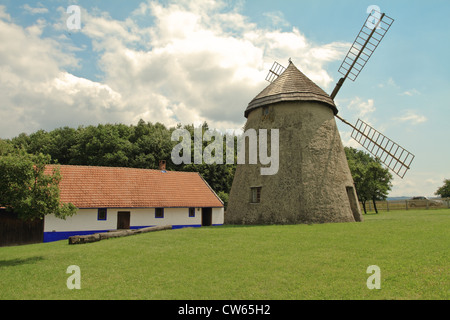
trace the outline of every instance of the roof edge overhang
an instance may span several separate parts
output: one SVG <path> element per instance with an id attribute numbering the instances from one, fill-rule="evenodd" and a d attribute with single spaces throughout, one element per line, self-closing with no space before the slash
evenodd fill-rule
<path id="1" fill-rule="evenodd" d="M 249 103 L 247 108 L 244 113 L 244 114 L 247 119 L 249 113 L 256 109 L 264 106 L 282 102 L 318 102 L 330 107 L 335 115 L 337 115 L 338 111 L 333 99 L 321 88 L 304 74 L 290 61 L 289 66 L 268 86 L 262 91 Z"/>
<path id="2" fill-rule="evenodd" d="M 132 209 L 145 209 L 166 208 L 168 209 L 173 208 L 177 208 L 181 209 L 192 208 L 222 208 L 225 206 L 219 206 L 215 205 L 211 206 L 204 205 L 188 206 L 178 206 L 169 205 L 165 206 L 145 206 L 141 207 L 141 206 L 137 207 L 127 206 L 99 206 L 85 207 L 87 206 L 79 207 L 75 207 L 79 210 L 103 209 L 119 210 Z"/>
<path id="3" fill-rule="evenodd" d="M 244 114 L 247 119 L 249 114 L 249 113 L 256 109 L 272 104 L 284 102 L 315 102 L 322 103 L 332 109 L 334 115 L 338 115 L 338 110 L 334 103 L 330 103 L 331 98 L 328 96 L 323 96 L 319 95 L 309 92 L 293 92 L 291 93 L 282 93 L 270 96 L 267 96 L 259 99 L 255 99 L 250 102 Z"/>

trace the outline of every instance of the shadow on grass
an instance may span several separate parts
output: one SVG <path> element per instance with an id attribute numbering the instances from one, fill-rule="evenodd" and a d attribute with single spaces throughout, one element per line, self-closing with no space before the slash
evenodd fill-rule
<path id="1" fill-rule="evenodd" d="M 44 259 L 42 256 L 35 256 L 37 257 L 33 257 L 22 259 L 2 260 L 0 260 L 0 268 L 4 267 L 8 267 L 21 265 L 26 264 L 33 264 Z"/>

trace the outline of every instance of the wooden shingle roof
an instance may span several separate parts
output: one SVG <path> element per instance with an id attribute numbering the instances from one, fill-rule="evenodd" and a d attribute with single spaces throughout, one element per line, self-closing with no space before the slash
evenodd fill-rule
<path id="1" fill-rule="evenodd" d="M 127 208 L 188 207 L 223 207 L 223 203 L 198 172 L 188 172 L 168 171 L 128 168 L 60 165 L 59 169 L 62 178 L 60 184 L 60 198 L 62 202 L 74 204 L 78 208 Z M 53 166 L 48 166 L 46 170 L 51 170 Z"/>
<path id="2" fill-rule="evenodd" d="M 306 76 L 291 62 L 286 69 L 280 76 L 253 99 L 249 104 L 245 112 L 245 118 L 253 110 L 260 107 L 278 102 L 293 101 L 314 101 L 323 103 L 330 107 L 335 114 L 339 113 L 333 101 L 328 94 L 324 91 Z"/>

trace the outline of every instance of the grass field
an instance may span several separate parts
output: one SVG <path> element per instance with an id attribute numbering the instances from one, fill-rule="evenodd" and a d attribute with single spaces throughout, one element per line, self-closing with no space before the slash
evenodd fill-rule
<path id="1" fill-rule="evenodd" d="M 272 226 L 231 226 L 170 230 L 106 240 L 89 244 L 69 246 L 67 240 L 52 243 L 0 248 L 0 299 L 250 299 L 292 300 L 299 299 L 450 299 L 449 253 L 450 245 L 450 210 L 398 211 L 364 216 L 365 221 L 361 223 Z M 66 268 L 71 265 L 79 265 L 81 273 L 81 290 L 68 290 Z M 368 290 L 366 283 L 369 276 L 366 272 L 369 265 L 378 265 L 381 271 L 381 289 Z"/>

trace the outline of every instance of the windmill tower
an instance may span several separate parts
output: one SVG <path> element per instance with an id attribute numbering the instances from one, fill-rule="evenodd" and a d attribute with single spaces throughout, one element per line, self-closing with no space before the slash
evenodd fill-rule
<path id="1" fill-rule="evenodd" d="M 361 221 L 360 210 L 344 150 L 334 117 L 337 113 L 337 109 L 332 99 L 325 92 L 302 73 L 291 61 L 286 70 L 266 88 L 250 102 L 245 112 L 247 120 L 245 129 L 279 129 L 279 169 L 277 175 L 260 175 L 260 165 L 243 164 L 237 166 L 226 213 L 226 222 L 233 224 L 287 224 Z"/>
<path id="2" fill-rule="evenodd" d="M 244 114 L 247 119 L 245 130 L 254 129 L 279 129 L 279 169 L 276 175 L 260 175 L 261 164 L 238 164 L 230 194 L 225 220 L 231 224 L 285 224 L 347 222 L 362 221 L 359 204 L 351 174 L 335 119 L 336 117 L 353 128 L 352 137 L 377 157 L 397 174 L 403 177 L 414 156 L 361 120 L 354 126 L 339 116 L 334 98 L 348 77 L 354 81 L 394 20 L 381 13 L 370 31 L 366 30 L 374 16 L 370 14 L 343 63 L 339 71 L 345 75 L 340 80 L 331 96 L 326 93 L 305 75 L 290 61 L 287 69 L 275 62 L 266 79 L 271 83 L 250 102 Z"/>

